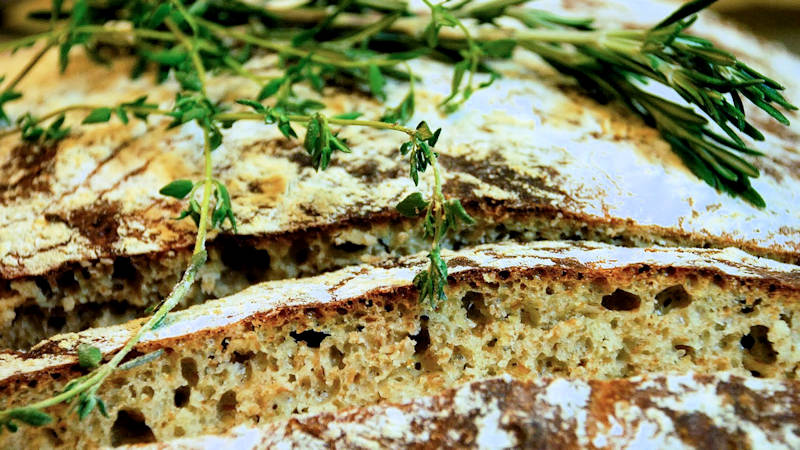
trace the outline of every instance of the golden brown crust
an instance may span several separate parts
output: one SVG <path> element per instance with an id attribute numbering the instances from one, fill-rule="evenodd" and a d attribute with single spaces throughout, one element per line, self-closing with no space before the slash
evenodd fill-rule
<path id="1" fill-rule="evenodd" d="M 513 277 L 584 280 L 588 282 L 627 283 L 633 277 L 661 273 L 681 279 L 689 275 L 710 278 L 721 285 L 734 282 L 793 297 L 800 291 L 800 272 L 793 266 L 750 256 L 738 250 L 649 248 L 627 248 L 589 242 L 540 242 L 525 244 L 507 243 L 478 246 L 444 254 L 450 266 L 449 283 L 457 285 L 481 280 L 488 271 L 502 279 Z M 262 283 L 235 295 L 171 314 L 165 325 L 144 337 L 136 350 L 141 353 L 180 347 L 185 344 L 258 327 L 273 327 L 301 317 L 321 317 L 351 312 L 372 299 L 384 299 L 392 303 L 417 302 L 412 279 L 428 262 L 423 254 L 375 266 L 355 266 L 315 277 Z M 108 354 L 120 349 L 144 319 L 121 325 L 56 336 L 39 344 L 29 352 L 0 352 L 0 389 L 7 390 L 63 371 L 72 372 L 77 361 L 77 347 L 84 343 L 96 346 Z"/>
<path id="2" fill-rule="evenodd" d="M 656 133 L 620 107 L 598 105 L 579 92 L 571 82 L 528 54 L 519 54 L 514 61 L 497 66 L 506 75 L 488 90 L 478 92 L 459 114 L 443 118 L 435 107 L 449 84 L 449 68 L 424 60 L 414 68 L 425 81 L 418 86 L 418 115 L 445 129 L 437 149 L 442 153 L 447 194 L 459 196 L 489 222 L 509 217 L 565 217 L 571 231 L 599 229 L 597 238 L 626 240 L 634 244 L 736 246 L 752 253 L 797 263 L 800 252 L 799 174 L 798 127 L 772 127 L 756 112 L 752 116 L 767 129 L 767 142 L 753 144 L 767 155 L 757 161 L 764 174 L 754 184 L 767 200 L 768 208 L 759 211 L 740 200 L 721 195 L 690 174 Z M 0 277 L 12 279 L 46 273 L 73 261 L 161 252 L 190 245 L 193 229 L 190 223 L 169 221 L 182 206 L 159 196 L 157 190 L 172 179 L 200 177 L 199 132 L 193 124 L 168 132 L 163 130 L 164 121 L 153 120 L 148 124 L 85 126 L 55 148 L 35 148 L 21 144 L 15 136 L 0 141 L 0 166 L 4 175 L 0 189 Z M 299 143 L 285 141 L 273 127 L 254 123 L 239 123 L 225 133 L 225 145 L 216 153 L 216 175 L 230 187 L 242 236 L 270 239 L 313 230 L 340 231 L 354 222 L 375 223 L 397 219 L 392 207 L 414 188 L 397 153 L 402 135 L 355 128 L 343 130 L 355 153 L 337 156 L 328 171 L 315 173 Z M 27 95 L 9 106 L 13 115 L 30 109 L 39 114 L 75 101 L 111 103 L 147 94 L 168 108 L 177 86 L 171 82 L 154 88 L 149 79 L 129 81 L 124 60 L 113 71 L 93 66 L 77 53 L 66 76 L 55 83 L 55 55 L 49 55 L 22 88 Z M 800 68 L 798 60 L 780 49 L 762 44 L 709 16 L 695 28 L 701 35 L 725 35 L 733 50 L 788 85 L 788 98 L 799 96 L 798 83 L 784 75 Z M 332 114 L 356 109 L 373 118 L 381 115 L 382 107 L 368 98 L 333 88 L 324 93 Z M 259 86 L 221 76 L 212 81 L 212 96 L 229 99 L 253 95 Z M 592 14 L 605 22 L 621 22 L 629 3 L 591 2 Z M 674 5 L 655 2 L 623 19 L 650 23 Z M 564 1 L 542 6 L 578 14 L 585 13 L 582 5 Z M 19 65 L 30 55 L 24 51 L 2 58 L 4 67 Z M 405 87 L 398 85 L 391 88 L 392 96 L 402 97 Z M 271 66 L 269 59 L 258 58 L 253 64 Z"/>
<path id="3" fill-rule="evenodd" d="M 538 242 L 524 245 L 510 243 L 479 246 L 444 255 L 449 265 L 448 301 L 433 309 L 419 303 L 411 279 L 428 264 L 424 254 L 378 265 L 354 267 L 316 277 L 264 283 L 232 296 L 171 314 L 162 326 L 144 336 L 134 355 L 163 350 L 154 361 L 134 369 L 115 373 L 99 394 L 108 400 L 110 419 L 93 416 L 83 422 L 91 433 L 61 426 L 70 420 L 65 406 L 47 410 L 60 419 L 44 430 L 28 428 L 3 440 L 8 445 L 23 442 L 46 442 L 51 435 L 72 446 L 121 442 L 119 433 L 133 413 L 149 437 L 160 440 L 226 431 L 230 424 L 263 424 L 309 412 L 333 411 L 345 407 L 370 405 L 382 399 L 393 402 L 433 394 L 462 383 L 505 372 L 521 381 L 556 375 L 604 379 L 669 371 L 732 372 L 789 380 L 797 376 L 796 336 L 800 286 L 796 267 L 753 257 L 734 249 L 624 248 L 586 242 Z M 109 359 L 142 323 L 137 322 L 54 337 L 26 353 L 0 353 L 0 395 L 10 406 L 35 402 L 62 389 L 65 383 L 85 372 L 76 365 L 76 350 L 81 343 L 97 346 Z M 676 288 L 684 294 L 668 294 Z"/>

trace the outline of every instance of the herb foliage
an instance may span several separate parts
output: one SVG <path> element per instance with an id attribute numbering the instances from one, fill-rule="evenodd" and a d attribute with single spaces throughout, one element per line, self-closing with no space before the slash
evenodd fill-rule
<path id="1" fill-rule="evenodd" d="M 224 143 L 222 130 L 238 120 L 255 120 L 274 125 L 288 139 L 299 139 L 295 126 L 306 128 L 303 144 L 315 169 L 324 171 L 338 152 L 352 152 L 337 130 L 345 126 L 361 126 L 400 132 L 408 136 L 397 153 L 408 161 L 410 179 L 418 186 L 421 175 L 431 169 L 433 180 L 430 196 L 415 191 L 396 204 L 400 215 L 419 218 L 425 236 L 431 240 L 429 267 L 413 280 L 422 300 L 434 307 L 446 299 L 447 267 L 441 256 L 441 245 L 449 231 L 475 222 L 457 199 L 447 198 L 442 191 L 442 179 L 434 149 L 443 130 L 432 131 L 424 120 L 413 129 L 406 126 L 415 114 L 415 75 L 407 61 L 426 56 L 453 64 L 451 92 L 439 105 L 446 114 L 463 106 L 477 90 L 489 87 L 500 75 L 491 68 L 491 60 L 510 58 L 518 47 L 538 54 L 558 70 L 575 78 L 587 91 L 603 101 L 620 100 L 657 130 L 696 175 L 715 188 L 763 207 L 765 202 L 749 183 L 759 172 L 744 156 L 759 156 L 744 140 L 765 138 L 745 116 L 745 100 L 785 124 L 789 122 L 781 111 L 797 109 L 780 94 L 783 87 L 709 41 L 686 33 L 698 13 L 714 0 L 691 0 L 651 29 L 596 29 L 590 19 L 567 18 L 524 6 L 521 0 L 427 2 L 428 14 L 415 14 L 400 0 L 313 1 L 293 14 L 232 0 L 218 0 L 153 2 L 148 0 L 75 1 L 67 12 L 61 0 L 53 0 L 51 10 L 35 12 L 32 17 L 50 22 L 50 31 L 0 45 L 0 51 L 15 50 L 39 43 L 40 48 L 9 82 L 0 74 L 0 128 L 0 137 L 18 133 L 21 139 L 39 145 L 54 143 L 69 135 L 66 113 L 83 111 L 82 126 L 118 120 L 124 124 L 154 115 L 171 117 L 170 128 L 193 122 L 203 130 L 204 172 L 200 180 L 176 180 L 163 187 L 159 193 L 187 202 L 177 219 L 191 218 L 198 228 L 192 260 L 178 284 L 121 350 L 103 364 L 101 351 L 91 346 L 78 349 L 78 364 L 90 372 L 70 382 L 58 395 L 30 405 L 0 411 L 0 430 L 16 431 L 19 423 L 38 427 L 54 420 L 44 409 L 66 401 L 82 420 L 95 409 L 107 416 L 106 407 L 96 392 L 111 373 L 143 364 L 159 356 L 159 352 L 122 362 L 146 332 L 159 326 L 189 290 L 206 258 L 205 241 L 209 227 L 236 230 L 235 208 L 225 184 L 213 177 L 211 153 Z M 76 46 L 99 63 L 108 64 L 105 49 L 110 46 L 133 56 L 137 62 L 130 76 L 138 77 L 149 71 L 161 82 L 172 74 L 181 87 L 170 110 L 161 110 L 144 97 L 114 105 L 71 105 L 37 117 L 27 113 L 13 119 L 3 107 L 25 95 L 16 87 L 49 50 L 58 49 L 60 70 L 65 70 Z M 377 100 L 385 100 L 387 79 L 407 81 L 410 89 L 398 105 L 388 106 L 381 120 L 362 120 L 359 113 L 328 117 L 321 111 L 326 105 L 297 95 L 294 87 L 302 82 L 320 93 L 328 85 L 345 81 L 365 87 Z M 257 82 L 262 87 L 255 98 L 237 100 L 239 111 L 213 101 L 205 92 L 208 73 L 228 72 Z M 246 69 L 244 63 L 257 52 L 278 54 L 283 74 L 267 79 Z M 668 86 L 685 101 L 683 105 L 651 93 L 645 86 L 648 81 Z M 503 16 L 518 20 L 525 29 L 468 26 L 469 22 L 492 23 Z"/>

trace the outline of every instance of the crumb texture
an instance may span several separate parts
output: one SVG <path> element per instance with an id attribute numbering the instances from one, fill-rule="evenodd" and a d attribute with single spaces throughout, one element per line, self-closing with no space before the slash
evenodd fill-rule
<path id="1" fill-rule="evenodd" d="M 543 379 L 532 382 L 521 382 L 508 377 L 474 382 L 432 397 L 425 397 L 401 404 L 388 404 L 303 417 L 259 427 L 241 426 L 220 434 L 179 439 L 135 448 L 187 450 L 232 447 L 243 449 L 406 448 L 710 448 L 721 449 L 761 448 L 792 449 L 800 445 L 800 385 L 796 382 L 750 379 L 728 374 L 710 375 L 688 374 L 684 375 L 653 375 L 622 380 L 590 380 Z"/>
<path id="2" fill-rule="evenodd" d="M 794 113 L 792 127 L 777 127 L 755 111 L 752 116 L 768 138 L 752 145 L 767 156 L 754 160 L 763 174 L 753 182 L 769 203 L 761 210 L 717 192 L 692 175 L 653 130 L 621 107 L 594 103 L 572 81 L 521 51 L 514 60 L 496 64 L 503 77 L 489 89 L 477 91 L 460 113 L 441 118 L 436 106 L 449 90 L 452 68 L 429 60 L 415 61 L 414 71 L 424 80 L 417 85 L 417 119 L 435 117 L 444 130 L 438 146 L 447 196 L 460 197 L 474 215 L 504 227 L 496 236 L 557 239 L 571 237 L 641 245 L 734 246 L 755 254 L 797 263 L 800 252 L 800 196 L 797 152 L 800 130 Z M 119 321 L 136 314 L 125 305 L 93 314 L 85 307 L 86 321 L 68 319 L 76 304 L 124 302 L 133 297 L 151 303 L 180 271 L 178 264 L 156 262 L 163 276 L 139 270 L 145 289 L 137 288 L 137 279 L 121 281 L 131 286 L 115 289 L 114 260 L 144 255 L 168 260 L 191 244 L 195 227 L 188 221 L 171 221 L 183 204 L 158 195 L 158 188 L 177 178 L 199 179 L 202 132 L 194 123 L 164 131 L 165 120 L 154 118 L 148 123 L 85 125 L 56 146 L 41 148 L 22 143 L 16 135 L 0 140 L 0 296 L 0 326 L 5 327 L 45 310 L 43 329 L 3 336 L 9 344 L 33 342 L 37 336 Z M 416 189 L 407 174 L 407 164 L 396 155 L 403 137 L 395 133 L 358 128 L 341 129 L 354 153 L 337 155 L 328 171 L 315 173 L 299 141 L 286 141 L 272 125 L 239 121 L 225 133 L 224 145 L 215 152 L 215 175 L 229 187 L 242 237 L 262 239 L 292 238 L 308 232 L 325 231 L 325 241 L 353 251 L 349 264 L 384 246 L 412 254 L 417 248 L 385 240 L 376 232 L 349 234 L 352 225 L 386 222 L 397 218 L 393 205 Z M 131 62 L 120 56 L 113 69 L 94 65 L 78 53 L 63 78 L 56 75 L 56 52 L 50 52 L 20 87 L 25 96 L 7 106 L 13 118 L 23 113 L 43 114 L 71 103 L 111 103 L 131 100 L 145 93 L 163 108 L 169 108 L 178 87 L 174 80 L 154 87 L 149 78 L 127 79 Z M 800 98 L 800 82 L 787 74 L 800 73 L 799 59 L 717 21 L 714 15 L 705 13 L 693 32 L 710 37 L 724 36 L 727 47 L 788 86 L 787 98 Z M 577 2 L 547 1 L 535 7 L 575 15 L 591 14 L 604 24 L 654 24 L 675 5 L 669 2 Z M 360 110 L 368 118 L 379 117 L 385 108 L 366 96 L 331 87 L 323 93 L 331 114 Z M 255 96 L 260 87 L 222 75 L 210 80 L 209 94 L 216 101 Z M 35 49 L 0 56 L 2 67 L 21 67 Z M 317 248 L 300 239 L 296 250 L 334 260 L 326 247 Z M 276 61 L 258 55 L 250 65 L 270 77 Z M 389 104 L 396 104 L 406 87 L 392 84 Z M 235 292 L 222 282 L 213 296 Z M 207 275 L 208 293 L 215 289 L 214 273 Z M 518 230 L 512 224 L 522 218 L 528 226 Z M 429 180 L 424 176 L 419 189 L 426 193 Z M 287 266 L 286 273 L 311 273 Z M 279 252 L 266 250 L 276 262 Z M 82 118 L 70 114 L 70 124 Z"/>
<path id="3" fill-rule="evenodd" d="M 519 380 L 560 377 L 606 380 L 664 372 L 714 374 L 722 371 L 753 379 L 795 380 L 800 375 L 798 278 L 793 266 L 753 257 L 739 250 L 624 248 L 594 243 L 539 242 L 531 244 L 486 245 L 445 254 L 452 268 L 447 302 L 433 311 L 418 302 L 410 280 L 425 264 L 424 254 L 401 259 L 391 264 L 355 267 L 312 278 L 263 283 L 236 295 L 172 314 L 162 327 L 148 334 L 137 348 L 138 354 L 163 349 L 163 354 L 149 364 L 113 375 L 99 393 L 109 404 L 109 420 L 95 414 L 83 422 L 79 432 L 66 418 L 44 429 L 23 428 L 18 434 L 0 436 L 5 447 L 33 441 L 42 446 L 85 446 L 157 441 L 224 431 L 234 426 L 264 424 L 302 415 L 422 397 L 488 377 L 506 374 Z M 74 364 L 77 346 L 90 342 L 108 355 L 125 343 L 137 322 L 56 337 L 34 348 L 29 354 L 0 354 L 0 401 L 15 404 L 29 403 L 56 391 L 82 371 Z M 585 394 L 565 388 L 549 393 L 552 400 Z M 56 417 L 64 418 L 64 408 L 53 408 Z"/>

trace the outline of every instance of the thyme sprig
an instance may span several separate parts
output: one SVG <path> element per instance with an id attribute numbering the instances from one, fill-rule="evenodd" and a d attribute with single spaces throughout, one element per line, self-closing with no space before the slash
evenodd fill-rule
<path id="1" fill-rule="evenodd" d="M 175 0 L 166 5 L 162 4 L 145 20 L 133 20 L 140 25 L 144 22 L 151 27 L 166 27 L 175 39 L 136 30 L 134 35 L 171 44 L 169 48 L 154 49 L 152 45 L 143 46 L 140 59 L 159 64 L 158 72 L 173 71 L 183 90 L 177 94 L 172 110 L 164 111 L 147 102 L 145 97 L 113 106 L 71 105 L 37 118 L 30 114 L 22 115 L 12 129 L 4 131 L 2 136 L 19 132 L 24 140 L 35 143 L 56 141 L 68 135 L 70 128 L 64 126 L 66 112 L 87 110 L 83 125 L 109 122 L 114 115 L 127 124 L 131 116 L 146 121 L 149 115 L 158 114 L 173 118 L 168 127 L 176 127 L 193 121 L 203 130 L 204 175 L 202 181 L 176 180 L 161 188 L 160 194 L 188 201 L 187 208 L 175 219 L 192 218 L 198 229 L 191 263 L 180 281 L 147 321 L 109 361 L 100 365 L 102 355 L 97 348 L 83 346 L 77 350 L 81 367 L 93 369 L 90 373 L 71 382 L 58 395 L 27 406 L 0 411 L 0 427 L 15 432 L 19 423 L 37 426 L 51 422 L 52 418 L 44 409 L 62 402 L 71 402 L 80 420 L 96 409 L 107 417 L 107 408 L 97 392 L 107 377 L 113 373 L 146 332 L 158 327 L 174 307 L 183 299 L 195 280 L 197 272 L 206 260 L 205 240 L 209 227 L 220 227 L 227 221 L 235 232 L 236 224 L 230 195 L 224 185 L 212 176 L 211 152 L 220 146 L 223 138 L 221 128 L 239 120 L 263 120 L 266 124 L 275 123 L 287 138 L 298 137 L 290 122 L 302 122 L 306 128 L 304 144 L 316 169 L 323 170 L 327 167 L 334 151 L 351 152 L 350 148 L 330 128 L 330 124 L 363 126 L 400 131 L 408 135 L 415 148 L 425 141 L 435 143 L 426 124 L 413 131 L 399 124 L 339 117 L 328 118 L 317 110 L 325 106 L 312 100 L 297 99 L 291 87 L 298 82 L 307 81 L 319 91 L 325 85 L 321 77 L 332 69 L 328 59 L 315 59 L 310 52 L 288 52 L 281 54 L 287 67 L 285 75 L 266 84 L 259 93 L 258 101 L 275 96 L 275 106 L 268 107 L 255 100 L 243 99 L 238 102 L 253 109 L 253 113 L 225 112 L 206 95 L 207 64 L 217 68 L 225 67 L 254 80 L 230 55 L 199 21 L 194 12 Z M 12 90 L 55 42 L 60 41 L 60 67 L 63 72 L 69 63 L 69 51 L 73 45 L 82 45 L 96 54 L 87 24 L 95 12 L 86 1 L 78 0 L 66 29 L 50 35 L 50 41 L 18 75 L 0 98 L 4 102 L 15 100 L 22 95 Z M 381 95 L 384 84 L 378 61 L 369 61 L 365 66 L 374 93 Z M 423 153 L 412 151 L 414 180 L 418 183 L 418 173 L 436 162 L 429 150 Z M 412 111 L 405 103 L 399 118 L 407 119 Z M 441 179 L 436 170 L 437 199 L 441 197 Z M 41 124 L 55 117 L 45 129 Z M 60 11 L 61 4 L 54 4 L 54 11 Z M 348 63 L 346 70 L 358 67 Z M 314 36 L 296 40 L 297 44 Z M 202 192 L 200 201 L 195 195 Z M 92 30 L 99 34 L 105 30 Z M 322 22 L 317 31 L 326 25 Z"/>
<path id="2" fill-rule="evenodd" d="M 749 146 L 742 135 L 754 140 L 763 140 L 764 136 L 746 116 L 745 101 L 749 102 L 783 124 L 788 124 L 788 119 L 781 110 L 792 111 L 798 109 L 781 95 L 782 86 L 707 40 L 686 33 L 696 19 L 695 14 L 712 4 L 716 0 L 696 0 L 688 2 L 660 23 L 649 29 L 596 29 L 591 20 L 561 17 L 548 12 L 519 6 L 521 0 L 495 0 L 482 3 L 468 1 L 428 4 L 433 13 L 422 34 L 415 34 L 409 22 L 401 23 L 405 18 L 397 19 L 380 37 L 381 42 L 405 46 L 407 52 L 425 48 L 430 56 L 451 62 L 454 68 L 451 93 L 442 105 L 447 112 L 455 109 L 478 88 L 487 87 L 498 76 L 487 63 L 493 59 L 509 57 L 515 48 L 521 47 L 538 54 L 558 70 L 577 79 L 586 90 L 602 101 L 616 100 L 624 103 L 659 131 L 692 172 L 716 189 L 742 198 L 758 207 L 764 207 L 766 202 L 751 185 L 751 180 L 759 176 L 759 170 L 743 156 L 760 156 L 759 152 Z M 528 29 L 482 28 L 472 31 L 462 25 L 465 19 L 491 23 L 502 17 L 510 17 L 524 24 Z M 648 81 L 668 87 L 688 104 L 654 94 L 646 85 Z M 357 14 L 342 15 L 329 26 L 345 29 L 363 22 Z M 473 75 L 484 71 L 490 78 L 476 87 L 471 80 Z M 309 20 L 316 20 L 317 14 L 305 14 Z"/>
<path id="3" fill-rule="evenodd" d="M 422 173 L 430 170 L 433 180 L 431 194 L 414 191 L 395 206 L 400 215 L 420 220 L 424 235 L 431 240 L 428 268 L 413 279 L 422 299 L 434 307 L 446 299 L 447 267 L 440 254 L 448 232 L 474 222 L 458 200 L 444 196 L 436 146 L 442 129 L 432 131 L 424 120 L 413 129 L 406 126 L 415 114 L 415 75 L 407 62 L 425 56 L 453 64 L 451 91 L 440 103 L 443 112 L 450 113 L 463 106 L 478 89 L 489 87 L 500 75 L 491 68 L 492 60 L 509 58 L 517 47 L 539 54 L 556 69 L 577 79 L 589 92 L 604 100 L 620 100 L 657 129 L 693 172 L 714 187 L 763 207 L 764 201 L 749 183 L 759 172 L 744 156 L 758 156 L 739 134 L 755 140 L 764 138 L 745 115 L 744 99 L 784 124 L 789 122 L 781 111 L 797 109 L 779 93 L 784 88 L 710 42 L 687 34 L 695 15 L 714 0 L 691 0 L 652 29 L 596 29 L 589 19 L 566 18 L 521 6 L 522 0 L 428 2 L 429 14 L 415 15 L 402 0 L 314 1 L 314 5 L 285 12 L 235 1 L 127 0 L 94 3 L 87 0 L 75 0 L 67 14 L 61 0 L 53 0 L 51 9 L 33 15 L 49 22 L 49 31 L 0 45 L 0 52 L 38 44 L 42 45 L 8 83 L 0 74 L 0 127 L 0 138 L 14 134 L 35 145 L 52 144 L 68 136 L 74 124 L 67 124 L 68 113 L 84 112 L 81 126 L 118 120 L 125 124 L 133 119 L 147 121 L 150 116 L 169 117 L 169 128 L 194 122 L 203 132 L 203 174 L 200 180 L 174 180 L 159 191 L 187 204 L 176 219 L 191 218 L 198 228 L 191 261 L 178 284 L 121 350 L 103 364 L 100 350 L 86 345 L 78 349 L 79 364 L 91 372 L 69 383 L 58 395 L 27 406 L 0 410 L 0 427 L 15 432 L 20 422 L 38 427 L 54 420 L 44 409 L 70 401 L 81 420 L 96 409 L 105 416 L 106 406 L 96 392 L 114 371 L 142 364 L 159 356 L 155 353 L 121 363 L 145 334 L 161 325 L 171 310 L 186 296 L 206 258 L 205 241 L 210 229 L 227 227 L 236 232 L 235 208 L 226 186 L 214 177 L 210 154 L 224 143 L 223 129 L 242 119 L 274 124 L 286 139 L 299 139 L 298 126 L 306 128 L 302 143 L 315 169 L 324 171 L 338 152 L 352 152 L 346 140 L 339 136 L 338 127 L 360 126 L 403 133 L 408 137 L 397 153 L 409 163 L 409 177 L 417 187 Z M 78 47 L 99 63 L 107 63 L 109 46 L 136 58 L 132 78 L 152 71 L 160 82 L 171 76 L 181 85 L 171 108 L 163 110 L 143 97 L 114 105 L 69 105 L 39 116 L 26 113 L 12 119 L 3 107 L 25 95 L 17 87 L 50 50 L 58 48 L 60 70 L 68 68 L 71 50 Z M 386 99 L 387 77 L 408 82 L 409 91 L 397 105 L 388 107 L 381 120 L 361 119 L 359 112 L 331 117 L 323 113 L 325 103 L 298 95 L 295 86 L 305 84 L 319 93 L 330 83 L 354 82 L 381 101 Z M 206 94 L 207 78 L 224 71 L 259 84 L 258 96 L 237 100 L 239 106 L 217 103 Z M 257 52 L 277 54 L 283 73 L 275 78 L 250 72 L 244 64 Z M 503 16 L 518 20 L 526 29 L 474 28 L 469 22 L 494 23 Z M 647 81 L 664 84 L 684 100 L 684 104 L 651 93 Z"/>

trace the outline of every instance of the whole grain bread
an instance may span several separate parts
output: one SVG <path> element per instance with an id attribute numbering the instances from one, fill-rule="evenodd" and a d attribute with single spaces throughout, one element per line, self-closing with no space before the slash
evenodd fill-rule
<path id="1" fill-rule="evenodd" d="M 205 435 L 146 445 L 128 446 L 137 449 L 272 449 L 481 448 L 486 449 L 519 448 L 561 449 L 570 448 L 610 448 L 731 449 L 754 448 L 794 449 L 800 446 L 800 384 L 796 381 L 763 380 L 724 374 L 714 375 L 659 375 L 610 380 L 571 380 L 560 378 L 521 382 L 508 376 L 470 383 L 443 393 L 398 404 L 385 404 L 295 418 L 259 427 L 241 426 L 217 435 Z"/>
<path id="2" fill-rule="evenodd" d="M 767 155 L 754 160 L 763 174 L 754 183 L 769 205 L 761 210 L 715 191 L 690 173 L 656 132 L 618 105 L 601 105 L 586 97 L 571 79 L 559 74 L 535 57 L 520 51 L 513 60 L 495 66 L 505 76 L 490 88 L 476 93 L 459 113 L 444 117 L 436 106 L 449 90 L 452 68 L 429 60 L 416 61 L 413 71 L 423 78 L 417 86 L 417 120 L 426 119 L 444 131 L 437 147 L 444 172 L 446 195 L 461 198 L 479 224 L 453 237 L 451 244 L 457 246 L 515 238 L 519 240 L 581 238 L 626 245 L 735 246 L 748 252 L 788 262 L 800 262 L 800 162 L 797 114 L 791 113 L 792 127 L 776 126 L 758 111 L 751 114 L 768 139 L 753 146 Z M 164 121 L 153 118 L 149 123 L 83 125 L 58 146 L 36 147 L 21 143 L 15 135 L 0 142 L 0 347 L 25 348 L 54 333 L 128 320 L 165 296 L 187 261 L 194 232 L 192 223 L 171 221 L 183 204 L 158 195 L 158 188 L 175 179 L 201 176 L 201 132 L 193 123 L 165 132 Z M 188 303 L 235 292 L 254 282 L 312 274 L 385 256 L 408 255 L 424 248 L 415 223 L 399 217 L 393 205 L 415 189 L 397 152 L 403 136 L 356 127 L 342 130 L 354 153 L 337 155 L 328 171 L 316 174 L 299 142 L 285 140 L 273 126 L 241 121 L 225 132 L 224 145 L 215 152 L 215 175 L 230 188 L 240 233 L 210 236 L 210 261 Z M 13 117 L 28 111 L 38 115 L 72 103 L 115 103 L 148 94 L 151 100 L 169 108 L 178 87 L 174 79 L 156 87 L 150 77 L 128 79 L 130 61 L 121 56 L 110 69 L 92 64 L 76 49 L 66 75 L 58 76 L 55 51 L 19 86 L 26 96 L 6 106 Z M 718 42 L 787 86 L 787 98 L 800 99 L 800 60 L 777 46 L 760 41 L 705 12 L 693 31 L 708 38 L 725 37 Z M 537 1 L 535 7 L 575 16 L 592 15 L 601 25 L 655 24 L 675 6 L 672 2 L 582 1 Z M 355 87 L 329 87 L 323 94 L 331 113 L 362 111 L 367 118 L 380 117 L 385 108 Z M 209 82 L 211 98 L 231 100 L 255 95 L 260 87 L 247 80 L 218 75 Z M 275 70 L 275 59 L 263 56 L 254 58 L 247 67 L 268 76 Z M 0 56 L 2 67 L 20 66 L 36 48 Z M 388 104 L 396 104 L 407 87 L 391 83 Z M 72 124 L 83 118 L 77 113 L 67 118 Z M 427 176 L 419 189 L 428 192 Z"/>
<path id="3" fill-rule="evenodd" d="M 450 270 L 447 301 L 434 310 L 419 303 L 411 280 L 428 262 L 423 254 L 380 265 L 355 266 L 312 278 L 269 282 L 252 287 L 236 295 L 172 313 L 161 327 L 147 334 L 134 353 L 155 355 L 154 361 L 111 376 L 98 394 L 109 404 L 110 419 L 94 414 L 77 425 L 67 415 L 67 405 L 49 409 L 58 420 L 44 428 L 21 428 L 18 433 L 0 435 L 0 447 L 79 447 L 122 443 L 132 435 L 144 441 L 223 432 L 237 425 L 263 424 L 307 413 L 328 412 L 385 401 L 396 402 L 436 394 L 464 383 L 502 374 L 524 381 L 547 377 L 576 377 L 599 380 L 669 372 L 710 374 L 726 371 L 738 376 L 788 380 L 800 376 L 800 274 L 794 266 L 754 257 L 735 249 L 626 248 L 587 242 L 541 242 L 524 245 L 513 243 L 485 245 L 445 254 Z M 120 348 L 142 322 L 57 336 L 34 347 L 29 353 L 0 353 L 0 407 L 31 403 L 55 392 L 84 371 L 76 363 L 76 350 L 81 343 L 95 345 L 107 356 Z"/>

